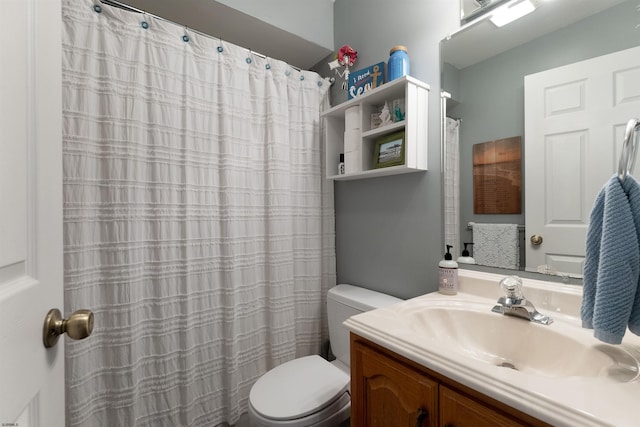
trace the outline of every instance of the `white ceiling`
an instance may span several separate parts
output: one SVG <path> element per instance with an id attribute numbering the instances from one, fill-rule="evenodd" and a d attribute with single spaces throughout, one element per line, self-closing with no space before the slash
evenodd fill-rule
<path id="1" fill-rule="evenodd" d="M 212 0 L 119 0 L 120 2 L 187 27 L 251 50 L 269 57 L 282 60 L 301 69 L 309 69 L 331 53 L 332 51 L 232 8 Z"/>
<path id="2" fill-rule="evenodd" d="M 470 23 L 451 35 L 450 39 L 446 41 L 446 56 L 443 60 L 459 69 L 463 69 L 476 63 L 518 46 L 546 34 L 579 21 L 589 16 L 627 0 L 534 0 L 538 7 L 534 12 L 501 28 L 496 27 L 487 19 L 480 18 Z"/>

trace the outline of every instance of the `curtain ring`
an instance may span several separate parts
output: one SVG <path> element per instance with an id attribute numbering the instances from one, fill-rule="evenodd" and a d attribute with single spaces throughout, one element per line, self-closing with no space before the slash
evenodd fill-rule
<path id="1" fill-rule="evenodd" d="M 146 30 L 147 29 L 149 28 L 149 24 L 147 20 L 146 13 L 145 11 L 142 11 L 142 20 L 140 24 L 142 28 Z"/>

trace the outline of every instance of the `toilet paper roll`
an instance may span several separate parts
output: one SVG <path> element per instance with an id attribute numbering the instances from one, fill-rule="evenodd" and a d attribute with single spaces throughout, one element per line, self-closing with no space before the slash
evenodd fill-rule
<path id="1" fill-rule="evenodd" d="M 349 174 L 353 173 L 362 172 L 362 158 L 361 151 L 359 150 L 345 153 L 345 172 Z"/>
<path id="2" fill-rule="evenodd" d="M 361 134 L 360 130 L 348 130 L 344 132 L 344 152 L 346 153 L 360 150 L 361 144 Z"/>
<path id="3" fill-rule="evenodd" d="M 345 130 L 349 130 L 360 129 L 361 125 L 360 114 L 360 106 L 356 105 L 348 108 L 345 111 Z"/>

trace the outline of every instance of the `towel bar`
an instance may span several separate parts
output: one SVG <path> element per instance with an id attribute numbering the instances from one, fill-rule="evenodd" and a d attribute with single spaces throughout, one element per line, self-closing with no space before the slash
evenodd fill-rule
<path id="1" fill-rule="evenodd" d="M 640 120 L 634 118 L 629 120 L 626 127 L 623 145 L 618 168 L 618 179 L 623 183 L 628 173 L 632 173 L 635 165 L 638 138 L 636 137 L 636 133 L 640 128 Z"/>
<path id="2" fill-rule="evenodd" d="M 472 230 L 475 223 L 476 222 L 468 222 L 467 227 L 468 230 Z M 525 225 L 522 224 L 518 224 L 518 230 L 521 232 L 525 230 Z"/>

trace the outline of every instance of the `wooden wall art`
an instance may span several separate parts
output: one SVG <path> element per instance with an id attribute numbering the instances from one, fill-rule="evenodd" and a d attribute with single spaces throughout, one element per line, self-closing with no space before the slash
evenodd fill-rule
<path id="1" fill-rule="evenodd" d="M 473 174 L 474 214 L 521 214 L 522 207 L 521 136 L 502 139 L 473 145 Z"/>

